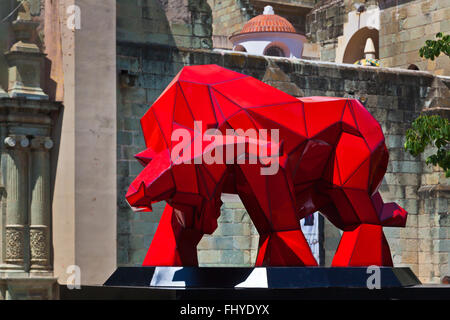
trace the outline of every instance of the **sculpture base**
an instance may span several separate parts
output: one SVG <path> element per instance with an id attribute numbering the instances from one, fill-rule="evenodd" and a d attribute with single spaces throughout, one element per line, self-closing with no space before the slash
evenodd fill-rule
<path id="1" fill-rule="evenodd" d="M 216 288 L 225 289 L 241 288 L 256 289 L 264 288 L 271 289 L 335 288 L 390 288 L 406 287 L 422 284 L 409 268 L 399 268 L 381 267 L 374 270 L 364 267 L 336 268 L 314 267 L 247 267 L 228 268 L 220 267 L 215 268 L 189 267 L 119 267 L 104 284 L 104 286 L 127 287 L 164 288 L 186 289 L 193 288 L 212 289 Z"/>

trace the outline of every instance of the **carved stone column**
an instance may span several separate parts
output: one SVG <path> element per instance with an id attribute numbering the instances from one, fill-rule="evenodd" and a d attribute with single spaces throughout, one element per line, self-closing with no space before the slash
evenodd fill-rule
<path id="1" fill-rule="evenodd" d="M 31 197 L 30 220 L 31 269 L 51 269 L 50 262 L 50 223 L 51 219 L 50 182 L 50 156 L 49 151 L 53 146 L 53 141 L 49 138 L 34 138 L 32 141 L 31 164 L 32 162 L 31 173 Z"/>
<path id="2" fill-rule="evenodd" d="M 39 100 L 7 98 L 0 100 L 0 142 L 1 158 L 0 165 L 1 169 L 0 198 L 0 248 L 3 252 L 0 256 L 0 299 L 51 299 L 56 297 L 58 293 L 56 278 L 52 275 L 53 264 L 51 252 L 51 168 L 50 154 L 53 144 L 51 138 L 54 118 L 62 106 L 58 103 Z"/>
<path id="3" fill-rule="evenodd" d="M 25 137 L 8 136 L 4 141 L 6 148 L 2 160 L 3 174 L 5 178 L 6 194 L 6 212 L 5 235 L 5 262 L 7 265 L 6 269 L 16 269 L 25 271 L 28 267 L 28 250 L 27 219 L 28 189 L 28 162 L 27 155 L 23 148 L 28 146 L 28 139 Z"/>
<path id="4" fill-rule="evenodd" d="M 39 137 L 33 139 L 31 143 L 31 170 L 30 174 L 31 178 L 31 195 L 30 218 L 30 242 L 31 264 L 31 270 L 47 270 L 51 269 L 50 260 L 50 232 L 51 210 L 50 192 L 51 188 L 50 183 L 50 158 L 49 151 L 53 146 L 53 141 L 49 138 L 43 138 Z"/>
<path id="5" fill-rule="evenodd" d="M 51 171 L 50 150 L 54 146 L 51 138 L 62 105 L 49 100 L 41 85 L 41 81 L 48 81 L 41 76 L 41 67 L 45 57 L 37 41 L 37 27 L 42 19 L 38 18 L 42 2 L 38 0 L 25 0 L 17 10 L 17 15 L 14 21 L 9 24 L 13 42 L 4 56 L 5 46 L 0 46 L 0 64 L 8 67 L 7 76 L 1 74 L 4 68 L 0 72 L 0 81 L 7 94 L 0 87 L 0 178 L 0 299 L 52 299 L 58 296 L 57 280 L 52 273 L 53 265 L 51 250 Z"/>

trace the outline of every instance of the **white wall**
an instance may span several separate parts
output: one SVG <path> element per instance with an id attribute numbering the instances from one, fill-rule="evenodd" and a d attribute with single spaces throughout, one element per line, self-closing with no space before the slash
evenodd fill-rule
<path id="1" fill-rule="evenodd" d="M 286 56 L 290 58 L 301 58 L 303 50 L 304 43 L 306 39 L 303 35 L 291 33 L 271 32 L 261 32 L 257 33 L 250 33 L 237 35 L 231 38 L 234 46 L 241 45 L 245 48 L 248 53 L 253 54 L 263 55 L 265 50 L 269 44 L 274 43 L 282 44 L 282 46 L 278 45 L 287 51 Z"/>

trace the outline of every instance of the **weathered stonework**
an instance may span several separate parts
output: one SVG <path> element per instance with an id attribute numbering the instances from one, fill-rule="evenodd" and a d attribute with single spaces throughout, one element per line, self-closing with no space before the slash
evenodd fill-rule
<path id="1" fill-rule="evenodd" d="M 8 268 L 20 270 L 26 270 L 27 266 L 26 256 L 27 248 L 26 244 L 27 222 L 27 202 L 28 198 L 26 165 L 27 159 L 24 151 L 16 141 L 23 140 L 23 136 L 9 135 L 1 139 L 5 142 L 2 151 L 2 163 L 3 169 L 2 175 L 4 180 L 3 185 L 5 186 L 6 196 L 3 200 L 6 202 L 5 207 L 5 262 L 10 265 Z"/>
<path id="2" fill-rule="evenodd" d="M 9 49 L 4 55 L 0 54 L 0 59 L 8 63 L 8 72 L 0 67 L 0 74 L 7 74 L 8 86 L 8 95 L 0 95 L 0 185 L 1 189 L 0 206 L 0 299 L 52 299 L 57 297 L 56 279 L 53 277 L 51 255 L 51 186 L 50 182 L 51 174 L 50 150 L 53 146 L 54 122 L 61 108 L 61 104 L 48 101 L 48 95 L 42 90 L 41 75 L 45 55 L 36 43 L 38 22 L 31 18 L 40 14 L 41 4 L 40 0 L 26 0 L 18 7 L 15 19 L 10 25 L 14 41 L 4 43 Z"/>
<path id="3" fill-rule="evenodd" d="M 436 149 L 428 147 L 422 156 L 422 172 L 420 186 L 417 191 L 419 199 L 417 226 L 417 243 L 419 250 L 417 254 L 417 260 L 420 267 L 418 276 L 428 282 L 438 283 L 442 282 L 444 277 L 450 273 L 450 217 L 449 213 L 450 203 L 450 186 L 443 170 L 436 166 L 426 165 L 425 160 L 428 156 L 436 151 Z M 426 99 L 423 114 L 437 114 L 443 117 L 450 118 L 450 82 L 448 78 L 443 79 L 435 78 Z"/>
<path id="4" fill-rule="evenodd" d="M 229 36 L 240 31 L 246 22 L 257 14 L 249 1 L 223 0 L 208 0 L 208 3 L 212 10 L 212 24 L 213 44 L 214 48 L 222 48 L 231 49 L 233 44 L 229 40 Z"/>
<path id="5" fill-rule="evenodd" d="M 211 9 L 206 0 L 117 0 L 117 39 L 122 40 L 145 43 L 155 43 L 190 48 L 212 48 Z"/>
<path id="6" fill-rule="evenodd" d="M 50 269 L 50 263 L 49 256 L 50 258 L 49 237 L 49 226 L 33 226 L 30 232 L 30 243 L 31 259 L 31 263 L 33 268 L 41 268 Z"/>
<path id="7" fill-rule="evenodd" d="M 245 209 L 238 196 L 231 195 L 222 195 L 223 204 L 218 222 L 218 227 L 213 235 L 208 235 L 203 238 L 198 246 L 198 254 L 199 260 L 202 266 L 246 266 L 251 265 L 255 262 L 257 253 L 256 249 L 258 245 L 259 238 L 258 234 Z"/>
<path id="8" fill-rule="evenodd" d="M 10 42 L 12 41 L 11 37 L 10 28 L 9 24 L 5 23 L 0 23 L 0 51 L 2 54 L 0 54 L 0 98 L 5 97 L 6 91 L 8 88 L 8 65 L 6 59 L 3 54 L 8 50 L 10 46 Z M 0 15 L 2 18 L 7 16 L 13 8 L 13 1 L 4 1 L 0 7 Z M 8 20 L 12 21 L 13 19 Z"/>
<path id="9" fill-rule="evenodd" d="M 311 41 L 320 44 L 320 60 L 327 61 L 352 63 L 356 62 L 343 60 L 344 52 L 348 49 L 357 51 L 364 47 L 365 37 L 359 44 L 357 39 L 352 43 L 348 42 L 356 32 L 365 29 L 374 39 L 377 49 L 377 55 L 383 67 L 398 67 L 403 69 L 414 68 L 433 72 L 438 75 L 449 75 L 450 67 L 447 56 L 443 54 L 433 61 L 419 57 L 419 49 L 424 46 L 427 39 L 434 39 L 437 32 L 449 33 L 450 29 L 450 2 L 446 0 L 433 1 L 429 0 L 385 0 L 379 1 L 371 0 L 367 1 L 351 0 L 319 0 L 313 10 L 308 14 L 306 22 L 306 32 Z M 373 25 L 366 28 L 364 24 L 364 15 L 371 10 L 379 10 L 379 15 L 375 14 L 369 20 L 374 19 L 380 21 L 370 21 Z M 346 26 L 350 29 L 355 28 L 354 34 L 344 34 Z M 351 12 L 354 18 L 352 22 L 353 26 L 349 27 L 349 16 Z M 358 13 L 355 6 L 364 4 L 362 11 Z"/>
<path id="10" fill-rule="evenodd" d="M 343 25 L 345 17 L 345 9 L 344 0 L 322 0 L 316 2 L 314 9 L 306 16 L 306 34 L 312 42 L 320 44 L 320 59 L 323 61 L 335 61 L 336 56 L 337 38 L 343 34 Z"/>
<path id="11" fill-rule="evenodd" d="M 0 205 L 1 222 L 0 229 L 2 254 L 0 252 L 0 288 L 4 299 L 39 298 L 49 299 L 57 296 L 56 280 L 53 276 L 51 254 L 51 213 L 50 194 L 51 190 L 50 181 L 50 149 L 52 148 L 53 120 L 60 109 L 61 104 L 52 102 L 10 98 L 2 98 L 0 102 L 0 163 L 1 171 L 0 188 L 1 192 Z"/>
<path id="12" fill-rule="evenodd" d="M 450 31 L 450 0 L 431 1 L 427 0 L 417 0 L 395 5 L 388 5 L 382 6 L 380 30 L 380 57 L 382 65 L 388 67 L 399 67 L 405 69 L 413 65 L 417 66 L 421 70 L 426 70 L 441 75 L 450 75 L 450 69 L 449 57 L 443 54 L 433 61 L 424 59 L 419 56 L 419 49 L 425 45 L 425 41 L 429 39 L 434 40 L 437 32 L 442 32 L 447 35 Z"/>
<path id="13" fill-rule="evenodd" d="M 15 273 L 13 274 L 0 271 L 0 300 L 54 300 L 59 298 L 59 289 L 54 277 L 42 275 L 35 276 L 25 273 Z"/>
<path id="14" fill-rule="evenodd" d="M 433 82 L 437 79 L 448 85 L 449 79 L 435 77 L 429 73 L 396 69 L 365 67 L 330 63 L 246 55 L 235 53 L 180 49 L 154 45 L 150 46 L 119 42 L 117 51 L 119 83 L 118 94 L 118 226 L 118 265 L 139 265 L 143 259 L 162 212 L 163 204 L 156 205 L 153 213 L 133 213 L 123 200 L 127 187 L 142 168 L 132 156 L 145 148 L 139 123 L 139 119 L 181 68 L 186 65 L 214 63 L 255 77 L 294 95 L 311 96 L 317 95 L 359 98 L 382 125 L 390 155 L 389 167 L 381 188 L 382 195 L 385 201 L 396 201 L 409 211 L 406 229 L 385 228 L 392 251 L 394 263 L 399 266 L 408 266 L 426 282 L 436 282 L 439 277 L 445 276 L 445 264 L 437 264 L 441 273 L 435 272 L 431 278 L 425 271 L 428 266 L 427 261 L 418 257 L 421 250 L 418 231 L 424 222 L 420 212 L 431 213 L 428 209 L 421 211 L 424 200 L 418 192 L 426 175 L 422 160 L 408 155 L 403 148 L 405 131 L 413 119 L 421 112 L 429 98 Z M 206 237 L 199 247 L 199 260 L 202 265 L 249 265 L 254 263 L 257 245 L 257 237 L 248 221 L 242 220 L 243 210 L 241 203 L 223 205 L 218 228 L 212 237 Z M 341 233 L 326 220 L 324 228 L 325 265 L 329 266 Z M 442 198 L 428 199 L 429 206 L 446 201 Z M 442 242 L 438 259 L 444 259 L 446 248 Z M 441 184 L 446 185 L 448 181 L 442 180 Z M 442 226 L 434 225 L 443 232 Z M 239 254 L 237 248 L 243 248 Z"/>
<path id="15" fill-rule="evenodd" d="M 41 85 L 41 68 L 42 70 L 45 55 L 36 43 L 36 32 L 39 22 L 32 19 L 32 16 L 39 15 L 40 11 L 40 0 L 25 0 L 18 9 L 17 18 L 11 24 L 11 30 L 13 31 L 14 43 L 4 55 L 8 64 L 8 92 L 11 97 L 21 97 L 29 99 L 47 100 L 48 96 L 44 92 Z"/>
<path id="16" fill-rule="evenodd" d="M 16 226 L 10 225 L 5 228 L 5 262 L 10 263 L 16 265 L 23 265 L 24 261 L 25 232 L 24 226 Z"/>

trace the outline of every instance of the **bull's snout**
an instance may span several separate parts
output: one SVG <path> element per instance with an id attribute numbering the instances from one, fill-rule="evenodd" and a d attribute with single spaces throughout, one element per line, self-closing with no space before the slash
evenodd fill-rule
<path id="1" fill-rule="evenodd" d="M 142 171 L 131 184 L 125 197 L 132 209 L 136 211 L 152 211 L 152 207 L 151 204 L 157 202 L 167 199 L 174 190 L 174 183 L 172 175 L 170 171 L 170 160 L 168 152 L 162 152 L 154 157 L 152 160 L 156 160 L 148 163 Z"/>

